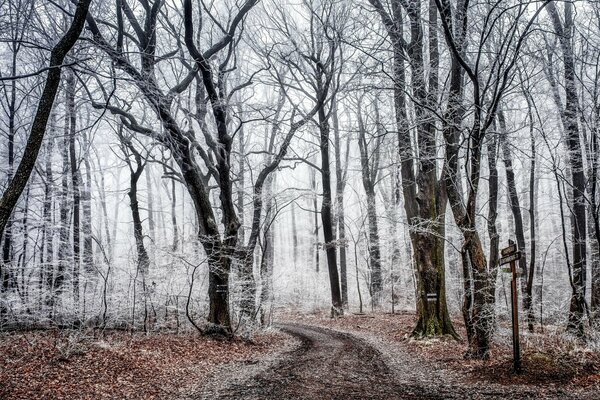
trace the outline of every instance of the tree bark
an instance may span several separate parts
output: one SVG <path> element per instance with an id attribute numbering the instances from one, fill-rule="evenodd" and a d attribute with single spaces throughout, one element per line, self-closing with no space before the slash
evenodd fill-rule
<path id="1" fill-rule="evenodd" d="M 573 244 L 572 291 L 567 329 L 580 336 L 584 335 L 583 320 L 585 308 L 586 251 L 586 242 L 587 238 L 586 227 L 586 215 L 585 202 L 586 180 L 583 165 L 583 154 L 580 143 L 577 113 L 578 109 L 577 80 L 571 34 L 573 26 L 573 5 L 565 2 L 564 9 L 564 24 L 559 15 L 555 4 L 552 0 L 547 6 L 547 10 L 551 18 L 555 33 L 558 37 L 562 49 L 565 96 L 565 105 L 561 117 L 565 132 L 572 178 L 573 211 L 571 215 Z"/>
<path id="2" fill-rule="evenodd" d="M 393 44 L 394 62 L 394 91 L 404 205 L 409 225 L 414 257 L 417 282 L 417 291 L 416 296 L 418 320 L 412 335 L 419 337 L 449 334 L 456 336 L 448 313 L 445 296 L 444 234 L 445 230 L 444 220 L 447 200 L 443 181 L 438 178 L 435 115 L 432 111 L 438 107 L 438 75 L 439 55 L 437 37 L 437 9 L 433 2 L 429 1 L 429 50 L 430 66 L 429 83 L 426 82 L 424 55 L 424 39 L 421 10 L 421 1 L 404 2 L 399 0 L 391 0 L 392 14 L 388 13 L 379 0 L 369 0 L 381 17 Z M 407 54 L 411 70 L 411 80 L 417 131 L 416 147 L 413 149 L 407 111 L 406 97 L 405 55 Z M 404 24 L 402 6 L 408 15 L 411 39 L 407 44 L 404 40 Z"/>
<path id="3" fill-rule="evenodd" d="M 80 295 L 80 276 L 81 254 L 81 232 L 80 211 L 81 201 L 80 188 L 81 176 L 79 168 L 79 159 L 76 152 L 76 129 L 77 115 L 75 107 L 75 78 L 73 73 L 69 73 L 65 79 L 66 85 L 67 102 L 66 105 L 69 122 L 69 160 L 71 179 L 71 186 L 73 210 L 72 219 L 73 225 L 72 270 L 71 280 L 72 284 L 73 297 L 75 308 L 75 313 L 78 314 Z"/>
<path id="4" fill-rule="evenodd" d="M 326 254 L 330 284 L 332 307 L 331 312 L 332 316 L 343 315 L 343 305 L 341 295 L 339 276 L 337 266 L 336 241 L 335 234 L 333 228 L 332 197 L 331 182 L 330 153 L 329 147 L 330 143 L 330 132 L 329 117 L 326 112 L 324 107 L 320 107 L 318 111 L 318 116 L 320 139 L 321 167 L 321 179 L 323 194 L 321 208 L 321 218 L 323 227 L 324 245 Z M 322 80 L 322 76 L 319 72 L 317 75 L 317 87 L 319 97 L 321 97 L 325 86 Z"/>
<path id="5" fill-rule="evenodd" d="M 90 143 L 86 132 L 82 132 L 82 140 L 83 154 L 81 158 L 85 168 L 85 179 L 82 183 L 81 188 L 82 222 L 81 227 L 81 231 L 83 239 L 83 258 L 82 258 L 84 270 L 88 273 L 94 273 L 96 270 L 94 264 L 94 255 L 92 234 L 92 210 L 91 187 L 92 175 L 90 159 Z"/>
<path id="6" fill-rule="evenodd" d="M 373 148 L 370 148 L 366 137 L 367 131 L 361 110 L 363 110 L 362 96 L 358 102 L 358 140 L 360 155 L 362 179 L 363 187 L 366 193 L 367 209 L 367 214 L 369 230 L 369 242 L 368 249 L 369 253 L 370 277 L 370 291 L 372 298 L 372 303 L 374 308 L 378 308 L 381 304 L 382 288 L 383 290 L 381 256 L 378 224 L 376 204 L 376 197 L 375 186 L 379 170 L 379 159 L 381 140 L 383 137 L 378 129 L 376 133 L 377 138 Z M 376 117 L 375 126 L 379 128 L 380 124 L 377 100 L 375 100 L 375 113 Z"/>
<path id="7" fill-rule="evenodd" d="M 344 308 L 348 308 L 348 292 L 347 269 L 347 256 L 346 251 L 347 243 L 345 221 L 344 196 L 344 191 L 346 183 L 346 178 L 348 162 L 348 145 L 346 148 L 346 156 L 345 163 L 342 163 L 342 155 L 339 124 L 338 116 L 337 99 L 332 99 L 332 107 L 331 114 L 334 136 L 335 159 L 336 181 L 336 222 L 338 234 L 339 251 L 340 277 L 342 303 Z"/>
<path id="8" fill-rule="evenodd" d="M 521 257 L 517 263 L 522 272 L 521 282 L 522 302 L 524 311 L 527 316 L 529 332 L 533 332 L 533 324 L 534 320 L 532 306 L 532 286 L 529 282 L 529 278 L 526 247 L 525 240 L 525 232 L 520 204 L 516 184 L 516 180 L 513 167 L 512 156 L 507 137 L 507 129 L 503 111 L 499 108 L 498 113 L 498 120 L 500 128 L 500 134 L 503 159 L 505 167 L 510 205 L 515 225 L 515 234 L 517 245 L 521 253 Z"/>

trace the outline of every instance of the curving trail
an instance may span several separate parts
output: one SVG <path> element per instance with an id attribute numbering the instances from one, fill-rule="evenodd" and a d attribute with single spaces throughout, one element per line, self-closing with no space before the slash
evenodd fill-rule
<path id="1" fill-rule="evenodd" d="M 286 354 L 272 367 L 247 380 L 222 390 L 218 395 L 211 397 L 218 399 L 299 399 L 305 400 L 352 399 L 440 399 L 449 397 L 431 391 L 426 387 L 397 382 L 394 376 L 382 359 L 381 354 L 366 342 L 352 335 L 324 328 L 294 324 L 281 324 L 277 326 L 283 331 L 301 340 L 300 347 Z"/>

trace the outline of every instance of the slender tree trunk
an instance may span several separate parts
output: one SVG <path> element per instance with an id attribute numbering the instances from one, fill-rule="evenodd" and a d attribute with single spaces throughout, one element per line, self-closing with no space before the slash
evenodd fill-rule
<path id="1" fill-rule="evenodd" d="M 139 162 L 135 170 L 131 169 L 130 183 L 130 187 L 128 194 L 130 201 L 130 206 L 133 222 L 134 236 L 136 245 L 137 261 L 137 267 L 136 276 L 141 276 L 141 281 L 139 285 L 142 291 L 143 301 L 144 305 L 146 303 L 145 298 L 146 297 L 145 288 L 146 277 L 149 271 L 150 264 L 150 260 L 143 241 L 144 237 L 143 231 L 143 227 L 140 215 L 138 198 L 137 195 L 137 185 L 144 167 Z M 138 281 L 134 284 L 138 285 Z"/>
<path id="2" fill-rule="evenodd" d="M 346 239 L 345 226 L 344 191 L 346 179 L 348 148 L 346 152 L 346 160 L 345 165 L 342 165 L 340 135 L 337 104 L 335 97 L 332 101 L 332 109 L 331 114 L 334 136 L 336 179 L 336 224 L 338 229 L 340 276 L 342 303 L 345 309 L 348 305 L 348 292 L 347 269 Z"/>
<path id="3" fill-rule="evenodd" d="M 244 202 L 245 180 L 246 155 L 245 144 L 245 138 L 244 125 L 242 124 L 237 134 L 238 138 L 239 153 L 238 172 L 238 179 L 237 202 L 237 209 L 240 221 L 240 227 L 239 231 L 240 239 L 243 243 L 245 240 L 244 215 Z M 240 103 L 238 107 L 239 114 L 242 115 L 242 107 Z"/>
<path id="4" fill-rule="evenodd" d="M 534 119 L 531 100 L 527 93 L 526 97 L 528 108 L 528 113 L 531 148 L 529 183 L 529 209 L 530 231 L 530 245 L 529 274 L 527 280 L 527 292 L 529 293 L 531 305 L 527 316 L 528 322 L 528 330 L 533 333 L 535 318 L 533 307 L 533 290 L 534 278 L 537 268 L 537 227 L 538 223 L 537 208 L 537 196 L 539 181 L 536 176 L 536 144 Z M 536 298 L 541 298 L 541 286 L 536 285 Z"/>
<path id="5" fill-rule="evenodd" d="M 59 233 L 58 268 L 54 278 L 52 298 L 62 293 L 68 266 L 71 265 L 70 258 L 71 253 L 70 244 L 70 224 L 69 213 L 71 209 L 72 203 L 69 198 L 69 172 L 70 168 L 69 157 L 69 121 L 65 113 L 64 124 L 64 131 L 63 140 L 61 148 L 62 162 L 61 191 L 59 205 L 60 213 L 59 218 L 60 222 Z M 65 106 L 69 95 L 68 91 L 65 91 Z M 52 300 L 53 305 L 55 300 Z"/>
<path id="6" fill-rule="evenodd" d="M 179 246 L 178 247 L 179 239 L 179 229 L 177 221 L 177 202 L 176 185 L 176 181 L 173 179 L 171 179 L 171 220 L 173 236 L 172 251 L 177 251 Z"/>
<path id="7" fill-rule="evenodd" d="M 337 266 L 336 241 L 335 234 L 333 228 L 332 197 L 331 182 L 330 155 L 330 130 L 329 119 L 323 106 L 319 108 L 318 114 L 320 138 L 321 160 L 321 175 L 323 195 L 321 207 L 321 218 L 323 226 L 324 245 L 326 251 L 331 293 L 332 308 L 331 310 L 332 316 L 343 315 L 343 309 L 339 277 Z M 321 75 L 317 75 L 317 87 L 322 91 L 323 84 L 321 81 Z"/>
<path id="8" fill-rule="evenodd" d="M 54 200 L 54 182 L 52 157 L 54 148 L 54 137 L 56 126 L 56 115 L 54 112 L 51 117 L 50 134 L 47 141 L 46 150 L 44 186 L 44 201 L 42 214 L 43 222 L 43 234 L 44 240 L 43 244 L 45 252 L 42 252 L 43 259 L 40 274 L 40 296 L 46 299 L 41 302 L 46 305 L 51 309 L 53 308 L 53 299 L 54 261 L 54 237 L 55 231 L 53 218 Z"/>
<path id="9" fill-rule="evenodd" d="M 515 234 L 517 245 L 521 252 L 521 257 L 518 262 L 519 267 L 522 271 L 521 286 L 523 308 L 528 318 L 528 329 L 533 332 L 532 289 L 532 285 L 529 284 L 529 278 L 525 239 L 525 230 L 523 224 L 523 219 L 516 184 L 516 179 L 513 167 L 512 156 L 508 141 L 506 124 L 503 111 L 499 108 L 498 115 L 502 152 L 506 172 L 508 191 L 511 209 L 515 224 Z"/>
<path id="10" fill-rule="evenodd" d="M 317 199 L 317 186 L 316 173 L 314 169 L 310 169 L 310 174 L 311 188 L 313 193 L 312 198 L 314 228 L 313 233 L 314 238 L 314 242 L 312 245 L 312 250 L 314 254 L 315 270 L 317 274 L 320 272 L 320 255 L 319 232 L 319 226 L 318 215 L 319 213 Z"/>
<path id="11" fill-rule="evenodd" d="M 16 128 L 15 124 L 17 108 L 17 80 L 10 81 L 10 93 L 7 112 L 8 116 L 7 155 L 7 163 L 8 168 L 7 175 L 9 183 L 13 179 L 14 167 L 14 151 Z M 5 291 L 11 287 L 14 280 L 11 275 L 14 274 L 11 267 L 12 263 L 12 237 L 13 223 L 12 218 L 8 218 L 4 232 L 2 247 L 2 263 L 0 266 L 0 292 Z M 11 71 L 12 76 L 17 75 L 17 59 L 18 53 L 16 40 L 13 40 Z M 0 314 L 4 313 L 0 308 Z"/>
<path id="12" fill-rule="evenodd" d="M 265 183 L 266 188 L 265 193 L 265 211 L 266 229 L 264 233 L 264 243 L 261 261 L 260 270 L 262 287 L 261 294 L 260 320 L 263 327 L 270 326 L 271 322 L 271 317 L 273 289 L 273 281 L 274 247 L 274 237 L 275 231 L 274 220 L 274 214 L 273 197 L 274 175 L 270 175 Z"/>
<path id="13" fill-rule="evenodd" d="M 573 243 L 572 293 L 568 321 L 568 330 L 580 336 L 584 335 L 583 320 L 585 308 L 586 251 L 586 239 L 587 241 L 585 200 L 586 180 L 583 165 L 583 155 L 580 142 L 577 113 L 578 108 L 577 81 L 575 67 L 574 52 L 572 47 L 573 15 L 573 5 L 569 3 L 564 3 L 564 23 L 560 17 L 554 2 L 550 2 L 546 8 L 552 20 L 555 32 L 560 42 L 562 51 L 565 95 L 565 106 L 561 116 L 566 136 L 566 141 L 569 152 L 569 164 L 572 175 L 572 189 L 573 201 L 571 219 Z"/>
<path id="14" fill-rule="evenodd" d="M 77 118 L 75 106 L 75 78 L 73 73 L 69 73 L 65 79 L 67 96 L 67 113 L 69 120 L 69 160 L 71 179 L 71 184 L 73 211 L 73 243 L 72 252 L 73 256 L 72 273 L 72 278 L 73 298 L 75 306 L 75 313 L 78 314 L 80 291 L 81 240 L 81 230 L 80 213 L 81 201 L 80 188 L 81 176 L 79 168 L 79 161 L 76 151 L 76 124 Z"/>
<path id="15" fill-rule="evenodd" d="M 82 183 L 81 188 L 82 222 L 81 227 L 81 231 L 83 239 L 83 258 L 82 258 L 84 270 L 88 273 L 95 273 L 92 231 L 92 209 L 91 186 L 92 178 L 90 158 L 90 144 L 88 140 L 88 136 L 86 132 L 82 132 L 81 136 L 82 138 L 83 154 L 82 159 L 85 169 L 85 179 Z"/>
<path id="16" fill-rule="evenodd" d="M 27 303 L 28 294 L 29 288 L 25 286 L 26 267 L 28 263 L 35 263 L 35 260 L 29 260 L 28 250 L 29 244 L 29 213 L 30 201 L 31 185 L 28 184 L 25 195 L 23 212 L 22 225 L 23 234 L 22 241 L 22 249 L 20 257 L 21 261 L 20 276 L 20 289 L 18 288 L 21 298 L 24 303 Z M 35 181 L 32 177 L 31 182 Z"/>
<path id="17" fill-rule="evenodd" d="M 496 225 L 498 204 L 498 171 L 497 167 L 498 153 L 498 135 L 493 135 L 488 144 L 487 148 L 488 166 L 489 170 L 488 193 L 488 214 L 487 225 L 490 242 L 489 249 L 489 271 L 497 271 L 499 259 L 499 248 L 500 240 Z M 496 277 L 494 273 L 492 279 L 495 283 Z M 492 288 L 493 294 L 495 298 L 495 288 Z"/>
<path id="18" fill-rule="evenodd" d="M 379 158 L 381 136 L 378 128 L 377 133 L 377 139 L 373 149 L 369 149 L 369 143 L 366 138 L 366 128 L 361 111 L 363 108 L 362 97 L 358 103 L 358 118 L 359 134 L 358 141 L 360 153 L 362 180 L 367 199 L 367 214 L 369 229 L 369 263 L 371 272 L 370 279 L 370 292 L 372 296 L 372 303 L 374 308 L 378 308 L 381 303 L 381 295 L 383 288 L 379 233 L 377 215 L 375 185 L 377 178 L 379 166 Z M 378 106 L 375 105 L 376 124 L 379 128 L 379 117 Z"/>
<path id="19" fill-rule="evenodd" d="M 292 248 L 293 253 L 294 271 L 297 267 L 298 257 L 298 245 L 299 247 L 298 237 L 296 217 L 296 205 L 294 201 L 291 206 L 291 216 L 292 222 L 291 220 L 292 225 L 291 230 L 292 228 L 292 242 L 293 250 Z"/>
<path id="20" fill-rule="evenodd" d="M 153 179 L 151 175 L 150 168 L 145 168 L 144 171 L 146 187 L 147 195 L 147 214 L 148 222 L 149 236 L 153 245 L 155 244 L 156 240 L 156 227 L 154 211 Z"/>

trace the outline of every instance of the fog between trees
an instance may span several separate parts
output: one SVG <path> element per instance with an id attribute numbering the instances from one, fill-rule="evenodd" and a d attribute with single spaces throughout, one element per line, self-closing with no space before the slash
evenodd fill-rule
<path id="1" fill-rule="evenodd" d="M 0 0 L 1 211 L 2 244 L 0 316 L 1 329 L 91 326 L 149 331 L 166 328 L 246 335 L 271 323 L 274 310 L 283 308 L 300 312 L 327 308 L 334 317 L 350 312 L 417 310 L 413 336 L 457 335 L 449 316 L 462 316 L 467 329 L 468 355 L 485 359 L 498 321 L 509 315 L 509 276 L 498 267 L 499 251 L 513 239 L 521 250 L 519 294 L 525 324 L 530 331 L 547 324 L 560 325 L 581 338 L 595 330 L 600 298 L 600 224 L 598 184 L 600 119 L 600 3 L 593 1 L 307 0 L 183 1 L 121 0 L 68 1 Z"/>

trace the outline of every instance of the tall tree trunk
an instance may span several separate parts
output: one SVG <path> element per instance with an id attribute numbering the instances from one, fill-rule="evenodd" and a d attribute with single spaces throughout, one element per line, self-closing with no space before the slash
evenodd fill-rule
<path id="1" fill-rule="evenodd" d="M 444 239 L 438 235 L 445 232 L 444 219 L 447 199 L 443 182 L 438 178 L 436 139 L 435 110 L 438 106 L 438 76 L 439 54 L 437 36 L 437 9 L 433 2 L 429 1 L 429 57 L 430 71 L 428 83 L 425 75 L 424 38 L 421 1 L 404 2 L 396 0 L 392 2 L 392 14 L 388 14 L 379 1 L 369 0 L 380 15 L 389 35 L 393 42 L 394 64 L 394 91 L 404 204 L 409 225 L 415 263 L 415 275 L 417 280 L 416 295 L 418 321 L 412 334 L 418 337 L 450 334 L 456 336 L 448 313 L 445 295 L 445 286 Z M 413 149 L 408 119 L 406 96 L 407 91 L 405 65 L 406 53 L 411 69 L 411 80 L 417 133 L 416 145 Z M 404 26 L 402 5 L 409 17 L 411 39 L 405 49 L 404 42 Z M 425 225 L 429 229 L 421 229 Z"/>
<path id="2" fill-rule="evenodd" d="M 44 250 L 42 253 L 42 266 L 40 269 L 40 289 L 41 303 L 52 309 L 54 296 L 52 297 L 54 273 L 54 236 L 55 232 L 53 216 L 54 202 L 54 178 L 52 164 L 53 166 L 52 158 L 54 147 L 54 137 L 56 126 L 56 115 L 53 111 L 50 124 L 50 134 L 47 141 L 45 155 L 46 156 L 44 170 L 44 199 L 42 215 L 43 223 L 43 244 Z"/>
<path id="3" fill-rule="evenodd" d="M 240 226 L 239 233 L 241 242 L 244 242 L 245 238 L 244 217 L 245 172 L 247 158 L 246 157 L 244 124 L 241 124 L 238 133 L 239 158 L 238 165 L 238 179 L 237 202 L 237 209 L 240 221 Z M 240 103 L 238 110 L 239 115 L 242 115 L 242 107 Z"/>
<path id="4" fill-rule="evenodd" d="M 59 221 L 60 219 L 59 230 L 58 267 L 54 277 L 52 299 L 52 304 L 54 304 L 54 298 L 62 293 L 68 266 L 71 265 L 70 256 L 71 252 L 70 245 L 70 224 L 69 213 L 72 207 L 72 203 L 69 198 L 69 172 L 70 168 L 69 157 L 69 121 L 65 113 L 64 124 L 64 131 L 61 149 L 62 162 L 61 181 L 61 190 L 59 198 Z M 65 90 L 65 107 L 68 102 L 69 93 Z M 52 307 L 51 312 L 55 312 Z"/>
<path id="5" fill-rule="evenodd" d="M 313 231 L 314 241 L 312 244 L 312 251 L 314 254 L 315 272 L 318 274 L 320 271 L 320 255 L 319 232 L 319 228 L 318 215 L 319 213 L 317 199 L 317 188 L 316 171 L 311 168 L 310 173 L 310 179 L 312 194 L 312 202 L 313 224 L 314 227 Z"/>
<path id="6" fill-rule="evenodd" d="M 487 146 L 488 152 L 487 151 L 489 173 L 488 190 L 488 209 L 487 228 L 490 241 L 489 250 L 489 258 L 488 271 L 497 271 L 499 259 L 499 248 L 500 240 L 496 225 L 498 204 L 498 171 L 497 167 L 498 153 L 498 135 L 494 135 L 490 139 Z M 495 298 L 495 288 L 490 288 L 491 293 Z M 496 282 L 496 273 L 492 273 L 492 280 Z"/>
<path id="7" fill-rule="evenodd" d="M 536 176 L 536 144 L 534 118 L 532 102 L 530 96 L 525 94 L 528 107 L 528 112 L 529 128 L 531 147 L 530 169 L 529 180 L 529 209 L 530 231 L 530 245 L 529 274 L 527 280 L 527 292 L 529 293 L 531 302 L 530 311 L 527 316 L 528 320 L 528 329 L 532 332 L 534 328 L 535 317 L 533 309 L 533 290 L 534 278 L 537 268 L 537 228 L 538 224 L 537 205 L 537 196 L 539 181 Z M 536 299 L 541 297 L 541 285 L 536 285 Z"/>
<path id="8" fill-rule="evenodd" d="M 298 269 L 297 268 L 298 256 L 298 245 L 299 247 L 298 237 L 296 217 L 296 203 L 294 202 L 291 206 L 291 220 L 292 218 L 291 224 L 292 224 L 291 228 L 292 232 L 292 242 L 293 250 L 292 248 L 293 256 L 294 270 Z"/>
<path id="9" fill-rule="evenodd" d="M 20 256 L 21 265 L 20 272 L 20 288 L 17 288 L 21 298 L 24 303 L 27 303 L 29 287 L 26 287 L 25 283 L 26 269 L 28 263 L 35 263 L 35 260 L 29 260 L 28 250 L 29 244 L 29 212 L 30 202 L 31 184 L 28 184 L 25 195 L 23 212 L 22 225 L 23 234 L 22 241 L 22 248 Z M 32 178 L 30 182 L 34 182 L 34 178 Z"/>
<path id="10" fill-rule="evenodd" d="M 12 269 L 12 241 L 13 221 L 11 217 L 7 222 L 5 227 L 2 248 L 2 264 L 3 268 L 0 271 L 0 276 L 2 280 L 2 289 L 6 290 L 13 286 L 14 280 L 13 276 L 15 272 Z M 7 153 L 8 181 L 13 180 L 14 166 L 14 152 L 16 129 L 15 123 L 16 115 L 16 98 L 17 82 L 15 79 L 11 84 L 10 99 L 8 107 L 8 128 Z M 12 64 L 11 72 L 13 76 L 17 74 L 16 63 L 17 52 L 13 51 Z"/>
<path id="11" fill-rule="evenodd" d="M 577 82 L 572 44 L 573 18 L 573 5 L 569 3 L 564 3 L 564 24 L 554 2 L 550 2 L 547 7 L 556 34 L 560 42 L 562 51 L 565 95 L 565 106 L 561 116 L 565 132 L 572 178 L 572 191 L 573 199 L 571 219 L 573 242 L 572 294 L 567 328 L 572 332 L 580 336 L 584 335 L 583 320 L 585 308 L 586 251 L 586 239 L 587 241 L 585 200 L 586 180 L 583 165 L 583 153 L 581 148 L 577 115 L 578 107 Z"/>
<path id="12" fill-rule="evenodd" d="M 346 174 L 348 162 L 348 146 L 346 149 L 346 156 L 345 163 L 342 165 L 342 156 L 339 124 L 337 103 L 337 99 L 333 98 L 331 115 L 334 135 L 335 161 L 336 175 L 336 223 L 338 232 L 339 250 L 340 278 L 342 302 L 344 308 L 348 307 L 348 292 L 347 269 L 346 239 L 345 226 L 344 191 L 346 183 Z"/>
<path id="13" fill-rule="evenodd" d="M 274 222 L 275 212 L 273 204 L 273 197 L 274 175 L 270 175 L 265 183 L 266 189 L 264 194 L 265 198 L 265 213 L 266 227 L 264 232 L 264 236 L 260 270 L 262 287 L 261 292 L 260 322 L 262 327 L 270 326 L 271 322 L 271 318 L 273 289 L 273 275 L 274 253 L 274 237 L 275 231 Z"/>
<path id="14" fill-rule="evenodd" d="M 88 140 L 88 136 L 87 132 L 82 132 L 81 136 L 82 138 L 83 154 L 82 159 L 85 169 L 85 179 L 82 183 L 81 190 L 82 218 L 81 231 L 83 239 L 83 256 L 82 260 L 84 269 L 87 273 L 91 273 L 95 272 L 92 232 L 92 208 L 91 187 L 92 179 L 90 158 L 90 148 L 91 144 Z"/>
<path id="15" fill-rule="evenodd" d="M 173 238 L 172 247 L 171 247 L 174 252 L 178 251 L 179 243 L 179 229 L 177 221 L 177 202 L 176 183 L 175 179 L 171 179 L 171 188 L 170 186 L 171 194 L 171 218 L 172 230 Z"/>
<path id="16" fill-rule="evenodd" d="M 128 145 L 135 158 L 136 167 L 134 170 L 131 161 L 127 160 L 130 167 L 130 187 L 128 193 L 133 222 L 134 236 L 136 245 L 137 261 L 136 277 L 142 276 L 139 284 L 143 298 L 143 304 L 146 305 L 146 295 L 145 291 L 146 283 L 146 277 L 149 271 L 150 263 L 150 259 L 143 240 L 144 238 L 142 221 L 140 215 L 139 205 L 137 193 L 138 193 L 138 182 L 144 169 L 145 165 L 140 156 L 130 143 Z M 144 329 L 146 329 L 146 318 L 144 318 Z M 147 315 L 147 309 L 143 314 Z M 134 283 L 138 286 L 138 281 Z"/>
<path id="17" fill-rule="evenodd" d="M 462 312 L 465 322 L 469 344 L 466 357 L 485 359 L 489 357 L 489 349 L 493 328 L 495 296 L 494 291 L 496 268 L 489 270 L 482 244 L 480 239 L 475 220 L 481 161 L 481 156 L 484 132 L 481 127 L 481 109 L 476 109 L 473 118 L 472 128 L 469 132 L 468 176 L 469 182 L 469 190 L 468 199 L 464 200 L 459 164 L 461 141 L 461 125 L 463 118 L 463 80 L 464 70 L 460 60 L 464 52 L 464 46 L 466 34 L 468 1 L 460 0 L 455 8 L 455 17 L 448 1 L 435 0 L 437 7 L 441 14 L 446 40 L 452 49 L 449 90 L 444 120 L 444 136 L 446 143 L 444 178 L 447 196 L 453 213 L 454 219 L 463 236 L 462 257 L 464 288 Z M 479 101 L 479 93 L 475 93 L 474 100 Z"/>
<path id="18" fill-rule="evenodd" d="M 600 106 L 596 105 L 597 111 L 595 122 L 596 129 L 592 129 L 590 141 L 590 159 L 588 163 L 590 172 L 589 174 L 591 183 L 590 196 L 591 201 L 589 214 L 590 228 L 590 232 L 594 232 L 594 240 L 592 240 L 590 246 L 591 266 L 591 297 L 590 306 L 593 318 L 593 322 L 596 327 L 600 326 L 600 317 L 599 313 L 600 309 L 600 210 L 598 204 L 598 176 L 600 164 L 600 150 L 598 142 L 598 131 L 600 124 Z"/>
<path id="19" fill-rule="evenodd" d="M 375 111 L 376 119 L 375 123 L 377 128 L 376 135 L 377 139 L 373 149 L 369 149 L 369 143 L 366 137 L 366 128 L 361 111 L 363 108 L 362 98 L 360 98 L 358 104 L 358 141 L 360 153 L 362 180 L 367 199 L 367 214 L 369 230 L 369 263 L 371 272 L 370 277 L 370 291 L 372 298 L 372 303 L 374 308 L 378 308 L 381 303 L 381 295 L 383 287 L 380 245 L 377 215 L 375 186 L 377 179 L 379 167 L 379 159 L 381 140 L 384 136 L 380 134 L 379 128 L 380 124 L 377 100 L 375 100 Z"/>
<path id="20" fill-rule="evenodd" d="M 70 72 L 65 79 L 67 96 L 67 114 L 69 121 L 69 160 L 71 179 L 71 184 L 73 211 L 73 242 L 72 253 L 73 257 L 72 272 L 72 281 L 73 297 L 75 308 L 75 314 L 78 314 L 80 291 L 80 276 L 81 254 L 81 234 L 80 211 L 81 202 L 80 189 L 81 176 L 79 168 L 79 159 L 76 152 L 76 129 L 77 115 L 75 107 L 75 93 L 76 89 L 74 73 Z"/>
<path id="21" fill-rule="evenodd" d="M 147 214 L 148 222 L 149 236 L 153 245 L 155 244 L 156 240 L 156 228 L 154 208 L 153 182 L 153 178 L 151 175 L 150 168 L 145 168 L 144 171 L 146 187 L 147 195 Z"/>
<path id="22" fill-rule="evenodd" d="M 331 312 L 332 316 L 343 315 L 343 307 L 340 286 L 339 275 L 337 267 L 336 240 L 333 225 L 332 200 L 331 179 L 330 152 L 330 130 L 329 117 L 326 112 L 324 106 L 319 108 L 318 115 L 320 139 L 321 159 L 321 177 L 323 194 L 321 208 L 321 218 L 323 226 L 324 245 L 326 253 L 330 284 L 332 307 Z M 317 74 L 317 86 L 318 90 L 323 90 L 322 74 Z"/>
<path id="23" fill-rule="evenodd" d="M 514 233 L 516 238 L 517 245 L 521 253 L 521 257 L 518 262 L 519 267 L 522 272 L 521 284 L 522 300 L 523 307 L 528 319 L 528 329 L 533 332 L 532 295 L 532 285 L 529 284 L 529 277 L 527 259 L 523 219 L 516 184 L 515 173 L 513 167 L 512 156 L 507 137 L 508 133 L 503 110 L 499 108 L 498 113 L 498 119 L 500 130 L 501 145 L 507 180 L 507 184 L 511 210 L 514 219 L 515 227 Z"/>

